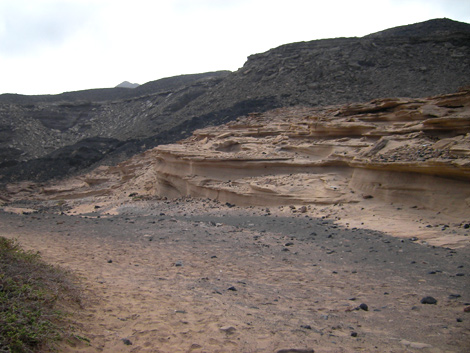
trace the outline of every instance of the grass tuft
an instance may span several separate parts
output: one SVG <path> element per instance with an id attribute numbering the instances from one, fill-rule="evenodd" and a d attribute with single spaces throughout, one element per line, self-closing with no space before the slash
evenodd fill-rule
<path id="1" fill-rule="evenodd" d="M 71 275 L 60 269 L 43 262 L 38 253 L 23 250 L 16 241 L 0 237 L 0 353 L 16 353 L 46 351 L 53 350 L 55 343 L 60 340 L 69 336 L 70 325 L 69 316 L 70 309 L 80 306 L 79 290 L 72 280 Z"/>

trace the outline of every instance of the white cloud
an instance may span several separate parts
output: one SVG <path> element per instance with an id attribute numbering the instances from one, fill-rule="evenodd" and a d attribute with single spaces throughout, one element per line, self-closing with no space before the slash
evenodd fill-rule
<path id="1" fill-rule="evenodd" d="M 2 2 L 0 8 L 0 21 L 2 30 L 0 34 L 0 48 L 3 55 L 11 56 L 22 55 L 31 55 L 38 51 L 46 49 L 50 47 L 61 45 L 82 27 L 86 25 L 89 15 L 86 6 L 81 3 L 65 3 L 58 0 L 52 0 L 46 1 L 42 0 L 34 1 L 29 1 L 19 0 L 14 2 Z"/>

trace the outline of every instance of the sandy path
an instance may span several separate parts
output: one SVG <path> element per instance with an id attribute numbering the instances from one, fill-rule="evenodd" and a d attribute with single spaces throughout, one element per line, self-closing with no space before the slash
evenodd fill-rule
<path id="1" fill-rule="evenodd" d="M 343 229 L 329 222 L 305 218 L 286 218 L 244 213 L 239 218 L 236 211 L 221 217 L 206 215 L 195 216 L 171 215 L 162 203 L 152 216 L 128 208 L 122 215 L 105 218 L 87 218 L 46 213 L 21 215 L 0 212 L 1 236 L 18 238 L 25 247 L 39 250 L 46 261 L 60 265 L 77 273 L 82 279 L 86 297 L 84 311 L 77 313 L 78 333 L 91 341 L 74 347 L 62 346 L 62 352 L 271 352 L 291 348 L 313 349 L 317 352 L 408 352 L 418 350 L 425 352 L 468 352 L 470 348 L 470 314 L 463 311 L 470 301 L 470 251 L 468 247 L 455 250 L 421 245 L 373 232 Z M 419 300 L 428 294 L 439 300 L 437 305 L 422 305 Z M 354 309 L 362 303 L 368 304 L 368 311 Z"/>

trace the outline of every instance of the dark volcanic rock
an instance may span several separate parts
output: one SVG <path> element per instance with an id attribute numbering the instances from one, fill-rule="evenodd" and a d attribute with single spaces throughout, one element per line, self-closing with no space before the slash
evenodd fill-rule
<path id="1" fill-rule="evenodd" d="M 368 309 L 369 309 L 367 304 L 361 303 L 363 304 L 360 304 L 358 308 L 364 310 L 364 311 L 368 311 Z"/>
<path id="2" fill-rule="evenodd" d="M 422 298 L 421 301 L 422 304 L 437 304 L 437 300 L 434 298 L 430 296 L 429 296 Z"/>
<path id="3" fill-rule="evenodd" d="M 72 145 L 65 146 L 43 157 L 22 162 L 10 161 L 11 166 L 6 166 L 3 171 L 3 175 L 7 180 L 11 181 L 32 180 L 43 181 L 69 174 L 76 171 L 81 171 L 99 161 L 107 154 L 117 149 L 124 143 L 116 139 L 106 138 L 94 137 L 82 140 Z"/>
<path id="4" fill-rule="evenodd" d="M 359 38 L 339 38 L 287 44 L 260 54 L 250 56 L 244 66 L 234 73 L 226 71 L 173 77 L 147 83 L 132 89 L 121 87 L 70 92 L 57 95 L 29 96 L 7 94 L 0 96 L 0 182 L 29 179 L 43 180 L 53 177 L 62 177 L 99 163 L 114 164 L 142 151 L 160 144 L 172 143 L 190 135 L 195 129 L 229 122 L 239 116 L 280 107 L 299 105 L 310 106 L 346 103 L 382 97 L 420 97 L 453 92 L 461 86 L 470 85 L 470 25 L 446 19 L 438 19 L 412 25 L 394 28 Z M 58 168 L 45 172 L 44 160 L 51 161 L 59 157 Z M 81 150 L 77 158 L 74 152 L 77 146 L 89 147 L 90 151 Z M 89 142 L 101 138 L 100 149 Z"/>
<path id="5" fill-rule="evenodd" d="M 433 20 L 418 24 L 389 30 L 383 35 L 372 35 L 360 38 L 338 38 L 296 43 L 284 45 L 264 53 L 250 56 L 244 66 L 221 83 L 219 89 L 208 92 L 215 104 L 224 103 L 229 97 L 249 97 L 274 96 L 280 106 L 298 105 L 325 105 L 368 100 L 381 97 L 418 97 L 438 94 L 456 90 L 460 86 L 469 84 L 469 80 L 460 76 L 469 74 L 470 59 L 462 56 L 470 54 L 470 25 L 449 20 Z"/>
<path id="6" fill-rule="evenodd" d="M 132 343 L 129 339 L 125 338 L 121 339 L 124 344 L 127 345 L 132 345 Z"/>

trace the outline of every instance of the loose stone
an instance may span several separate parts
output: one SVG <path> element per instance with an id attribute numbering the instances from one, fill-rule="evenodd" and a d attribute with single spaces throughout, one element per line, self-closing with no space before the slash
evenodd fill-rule
<path id="1" fill-rule="evenodd" d="M 125 338 L 122 339 L 122 340 L 125 345 L 132 345 L 132 343 L 129 339 Z"/>
<path id="2" fill-rule="evenodd" d="M 361 309 L 365 311 L 368 311 L 368 305 L 363 303 L 359 305 L 359 309 Z"/>
<path id="3" fill-rule="evenodd" d="M 220 328 L 220 330 L 228 334 L 233 334 L 236 330 L 236 328 L 232 326 L 224 326 Z"/>
<path id="4" fill-rule="evenodd" d="M 422 304 L 437 304 L 437 300 L 434 298 L 430 296 L 429 296 L 422 298 L 421 301 Z"/>

